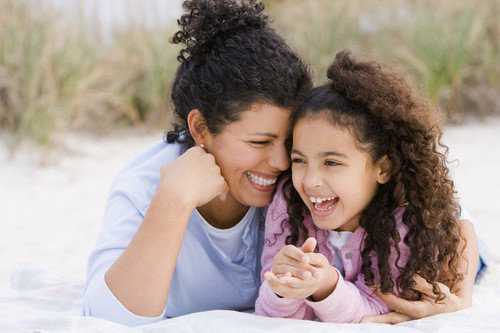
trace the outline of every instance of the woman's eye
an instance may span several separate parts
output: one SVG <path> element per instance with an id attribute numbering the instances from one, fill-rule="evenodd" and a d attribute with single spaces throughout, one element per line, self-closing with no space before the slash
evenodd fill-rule
<path id="1" fill-rule="evenodd" d="M 251 144 L 259 146 L 263 146 L 269 144 L 269 141 L 250 141 Z"/>
<path id="2" fill-rule="evenodd" d="M 339 165 L 339 163 L 334 161 L 328 160 L 326 162 L 325 160 L 325 165 L 328 166 L 335 166 Z"/>

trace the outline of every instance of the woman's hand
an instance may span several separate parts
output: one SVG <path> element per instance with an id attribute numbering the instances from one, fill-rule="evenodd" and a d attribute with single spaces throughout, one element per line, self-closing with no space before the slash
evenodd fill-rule
<path id="1" fill-rule="evenodd" d="M 435 299 L 436 295 L 432 292 L 432 285 L 418 275 L 414 277 L 416 284 L 415 289 L 422 293 L 421 299 L 416 301 L 409 301 L 391 294 L 383 294 L 375 289 L 376 295 L 390 307 L 396 311 L 377 316 L 364 317 L 361 322 L 372 322 L 394 324 L 410 320 L 418 319 L 438 314 L 457 311 L 471 306 L 472 300 L 472 291 L 477 270 L 479 259 L 476 236 L 473 225 L 467 220 L 459 220 L 460 232 L 463 237 L 460 240 L 459 251 L 462 255 L 457 269 L 464 274 L 464 279 L 457 284 L 456 292 L 452 293 L 449 288 L 445 285 L 438 283 L 441 292 L 445 295 L 445 299 L 441 302 L 435 304 Z"/>
<path id="2" fill-rule="evenodd" d="M 305 298 L 311 296 L 317 301 L 321 300 L 328 296 L 335 288 L 338 278 L 338 273 L 329 263 L 324 255 L 312 252 L 316 245 L 316 240 L 310 236 L 306 241 L 302 247 L 298 248 L 292 245 L 284 246 L 277 254 L 274 259 L 272 272 L 266 272 L 265 276 L 272 290 L 279 296 L 290 298 Z"/>
<path id="3" fill-rule="evenodd" d="M 437 296 L 432 292 L 432 285 L 420 276 L 416 275 L 414 279 L 417 285 L 413 288 L 422 293 L 420 300 L 414 301 L 409 301 L 391 294 L 384 294 L 378 290 L 375 290 L 375 294 L 391 308 L 395 311 L 382 315 L 364 317 L 360 322 L 370 322 L 394 324 L 410 320 L 419 319 L 438 314 L 452 312 L 465 308 L 470 306 L 471 301 L 451 292 L 447 286 L 441 283 L 437 282 L 441 292 L 445 295 L 445 299 L 437 303 L 435 301 Z"/>
<path id="4" fill-rule="evenodd" d="M 173 200 L 178 202 L 182 205 L 188 206 L 191 210 L 208 202 L 218 196 L 224 201 L 229 191 L 229 187 L 222 175 L 219 166 L 215 163 L 215 159 L 213 155 L 204 151 L 201 147 L 196 146 L 189 149 L 183 154 L 173 161 L 169 163 L 165 163 L 161 168 L 161 177 L 160 186 L 166 188 L 166 192 L 171 194 Z"/>

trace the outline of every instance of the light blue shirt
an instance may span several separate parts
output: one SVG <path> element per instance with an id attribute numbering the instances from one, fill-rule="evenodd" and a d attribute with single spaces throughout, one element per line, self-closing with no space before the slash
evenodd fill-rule
<path id="1" fill-rule="evenodd" d="M 88 263 L 88 273 L 83 304 L 83 315 L 103 318 L 131 326 L 146 324 L 166 318 L 174 317 L 200 311 L 219 309 L 246 310 L 253 309 L 260 285 L 260 258 L 262 251 L 265 208 L 250 208 L 243 220 L 245 225 L 242 232 L 233 233 L 230 228 L 227 235 L 234 235 L 241 240 L 228 247 L 227 238 L 222 237 L 224 244 L 218 244 L 220 238 L 211 236 L 207 224 L 196 211 L 191 214 L 175 268 L 164 313 L 156 318 L 141 317 L 130 312 L 116 299 L 104 281 L 104 274 L 117 259 L 128 245 L 141 223 L 160 182 L 160 168 L 164 163 L 172 161 L 184 152 L 186 148 L 180 144 L 168 144 L 161 141 L 139 156 L 123 168 L 112 184 L 105 211 L 103 223 L 97 244 L 90 256 Z M 238 259 L 238 263 L 233 263 L 232 253 L 244 253 L 243 257 Z"/>

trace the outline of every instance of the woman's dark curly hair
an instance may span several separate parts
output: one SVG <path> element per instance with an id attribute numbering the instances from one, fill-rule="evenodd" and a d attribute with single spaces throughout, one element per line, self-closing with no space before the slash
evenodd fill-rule
<path id="1" fill-rule="evenodd" d="M 391 165 L 391 180 L 379 186 L 377 193 L 360 218 L 360 226 L 366 230 L 364 248 L 361 253 L 362 263 L 361 271 L 368 285 L 374 285 L 375 281 L 370 254 L 375 254 L 377 258 L 381 292 L 392 292 L 395 285 L 406 299 L 416 299 L 420 295 L 412 288 L 416 285 L 413 276 L 419 274 L 432 284 L 438 301 L 444 298 L 436 282 L 443 282 L 453 288 L 463 277 L 458 268 L 458 263 L 461 252 L 458 248 L 461 237 L 458 222 L 460 208 L 454 197 L 455 193 L 453 182 L 449 178 L 446 163 L 447 147 L 441 144 L 440 113 L 415 91 L 403 77 L 382 67 L 378 62 L 355 59 L 349 51 L 345 50 L 337 54 L 327 73 L 328 83 L 313 89 L 294 115 L 293 124 L 305 117 L 320 115 L 325 116 L 333 125 L 349 129 L 360 147 L 369 154 L 374 163 L 386 155 Z M 298 244 L 309 236 L 302 222 L 307 211 L 289 176 L 283 187 L 283 193 L 288 204 L 288 223 L 292 233 L 287 239 L 287 244 Z M 397 208 L 405 208 L 402 220 L 409 230 L 403 241 L 411 251 L 408 261 L 404 267 L 398 266 L 400 274 L 396 281 L 392 280 L 389 259 L 391 245 L 395 244 L 399 262 L 399 247 L 400 235 L 397 230 L 394 215 Z"/>
<path id="2" fill-rule="evenodd" d="M 253 103 L 260 102 L 293 109 L 311 88 L 311 80 L 306 66 L 284 41 L 269 25 L 267 16 L 263 14 L 264 4 L 255 0 L 193 0 L 182 3 L 186 13 L 177 21 L 181 29 L 175 33 L 171 41 L 175 44 L 183 43 L 185 47 L 181 50 L 178 59 L 181 63 L 178 69 L 173 84 L 171 96 L 175 107 L 174 113 L 177 119 L 173 130 L 166 135 L 166 142 L 178 140 L 181 131 L 188 146 L 193 146 L 193 140 L 188 132 L 187 117 L 191 110 L 198 109 L 205 119 L 209 131 L 214 134 L 219 133 L 225 125 L 239 119 L 240 112 L 248 110 Z"/>

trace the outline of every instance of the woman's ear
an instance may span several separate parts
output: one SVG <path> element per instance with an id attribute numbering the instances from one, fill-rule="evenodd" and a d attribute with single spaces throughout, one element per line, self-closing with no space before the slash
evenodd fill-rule
<path id="1" fill-rule="evenodd" d="M 208 133 L 208 129 L 204 117 L 198 109 L 192 109 L 188 115 L 187 120 L 188 125 L 190 133 L 197 145 L 205 144 L 206 140 L 206 136 Z"/>
<path id="2" fill-rule="evenodd" d="M 392 165 L 387 155 L 385 155 L 379 159 L 377 163 L 379 168 L 379 173 L 377 176 L 377 182 L 381 184 L 385 184 L 389 181 L 391 177 Z"/>

